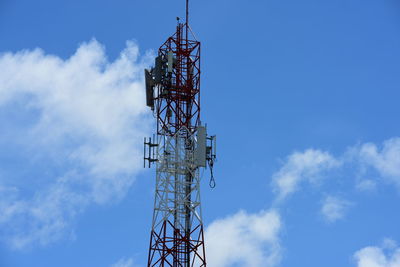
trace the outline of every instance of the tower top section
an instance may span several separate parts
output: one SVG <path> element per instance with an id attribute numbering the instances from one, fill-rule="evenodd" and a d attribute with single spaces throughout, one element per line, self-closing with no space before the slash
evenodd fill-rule
<path id="1" fill-rule="evenodd" d="M 200 43 L 195 37 L 189 25 L 189 0 L 186 0 L 186 22 L 182 23 L 178 21 L 176 32 L 165 41 L 159 48 L 154 67 L 145 71 L 146 83 L 146 96 L 147 104 L 153 111 L 157 118 L 157 134 L 162 135 L 174 135 L 184 127 L 188 135 L 195 132 L 200 123 Z"/>

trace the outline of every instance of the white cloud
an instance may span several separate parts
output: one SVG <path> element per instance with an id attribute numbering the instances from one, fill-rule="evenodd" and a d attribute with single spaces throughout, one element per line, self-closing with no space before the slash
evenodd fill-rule
<path id="1" fill-rule="evenodd" d="M 356 187 L 359 191 L 363 191 L 365 192 L 369 191 L 373 191 L 375 190 L 377 185 L 375 180 L 369 179 L 362 179 L 356 183 Z"/>
<path id="2" fill-rule="evenodd" d="M 15 125 L 23 138 L 17 141 L 24 147 L 24 153 L 33 161 L 38 159 L 57 170 L 57 175 L 53 176 L 43 173 L 24 177 L 22 181 L 15 181 L 14 177 L 0 177 L 0 197 L 0 237 L 7 240 L 14 248 L 22 248 L 34 243 L 47 244 L 65 236 L 72 236 L 73 232 L 70 224 L 76 216 L 90 204 L 104 204 L 123 197 L 134 180 L 135 175 L 141 166 L 142 138 L 148 134 L 151 124 L 150 118 L 146 112 L 142 73 L 150 58 L 148 54 L 140 59 L 137 44 L 127 41 L 127 47 L 114 62 L 108 62 L 104 47 L 93 39 L 90 43 L 83 43 L 71 57 L 65 60 L 55 56 L 46 54 L 40 49 L 22 51 L 15 53 L 4 53 L 0 55 L 0 108 L 14 108 L 14 103 L 22 103 L 35 117 L 30 119 L 28 130 L 26 125 Z M 39 189 L 28 195 L 22 185 L 33 184 L 40 180 Z M 35 166 L 36 162 L 29 162 L 26 158 L 21 158 L 26 161 L 25 166 Z M 12 137 L 2 142 L 8 144 L 16 142 Z"/>
<path id="3" fill-rule="evenodd" d="M 272 176 L 274 189 L 278 194 L 277 200 L 283 200 L 291 194 L 298 190 L 301 183 L 305 181 L 313 183 L 317 181 L 318 179 L 323 178 L 323 172 L 340 166 L 341 162 L 328 153 L 319 150 L 309 149 L 303 152 L 296 152 L 290 155 L 282 168 Z"/>
<path id="4" fill-rule="evenodd" d="M 393 240 L 387 239 L 383 243 L 382 247 L 371 246 L 363 248 L 355 253 L 354 257 L 357 263 L 357 267 L 400 267 L 400 249 Z"/>
<path id="5" fill-rule="evenodd" d="M 368 143 L 361 145 L 356 154 L 357 159 L 361 163 L 363 167 L 371 167 L 375 169 L 380 175 L 389 181 L 395 184 L 400 190 L 400 138 L 392 138 L 384 142 L 382 147 L 380 150 L 377 145 L 372 143 Z"/>
<path id="6" fill-rule="evenodd" d="M 371 143 L 367 143 L 351 147 L 339 157 L 334 157 L 328 152 L 315 149 L 308 149 L 303 152 L 295 152 L 289 155 L 283 166 L 272 177 L 272 183 L 274 190 L 277 194 L 276 200 L 281 201 L 297 191 L 303 182 L 316 183 L 323 181 L 325 177 L 329 176 L 333 170 L 343 169 L 345 167 L 352 167 L 348 169 L 359 170 L 358 172 L 354 171 L 354 178 L 357 179 L 356 184 L 356 188 L 360 191 L 373 191 L 377 185 L 378 179 L 370 179 L 364 177 L 369 169 L 377 172 L 380 177 L 393 184 L 397 185 L 400 191 L 400 138 L 396 137 L 384 141 L 381 149 L 375 144 Z"/>
<path id="7" fill-rule="evenodd" d="M 345 216 L 345 214 L 352 205 L 352 203 L 346 200 L 342 199 L 338 197 L 331 196 L 327 196 L 324 200 L 321 208 L 321 212 L 325 219 L 329 222 L 334 222 L 341 219 Z"/>
<path id="8" fill-rule="evenodd" d="M 275 266 L 279 263 L 281 256 L 281 251 L 279 241 L 279 235 L 281 228 L 281 222 L 279 214 L 275 211 L 264 211 L 254 214 L 249 214 L 243 210 L 234 215 L 212 222 L 206 230 L 206 235 L 207 261 L 214 266 L 222 267 L 227 266 L 239 266 L 254 267 L 263 266 L 268 267 Z"/>
<path id="9" fill-rule="evenodd" d="M 133 262 L 133 259 L 129 258 L 131 259 L 121 259 L 116 263 L 111 266 L 112 267 L 133 267 L 135 266 Z"/>

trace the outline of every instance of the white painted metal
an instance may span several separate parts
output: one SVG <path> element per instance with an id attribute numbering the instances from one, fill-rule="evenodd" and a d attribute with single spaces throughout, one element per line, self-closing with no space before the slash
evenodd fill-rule
<path id="1" fill-rule="evenodd" d="M 157 157 L 156 172 L 156 186 L 155 201 L 152 226 L 154 232 L 166 221 L 173 222 L 175 228 L 183 232 L 187 229 L 191 229 L 196 226 L 202 224 L 202 217 L 200 195 L 200 171 L 195 159 L 195 149 L 197 146 L 197 133 L 192 134 L 187 137 L 188 132 L 186 128 L 182 128 L 178 133 L 173 136 L 163 135 L 158 135 L 158 146 L 156 152 Z M 198 251 L 199 254 L 203 252 Z"/>

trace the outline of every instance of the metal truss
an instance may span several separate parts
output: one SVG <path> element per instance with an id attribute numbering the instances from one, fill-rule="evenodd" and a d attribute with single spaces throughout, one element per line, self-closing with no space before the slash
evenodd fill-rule
<path id="1" fill-rule="evenodd" d="M 197 142 L 195 133 L 191 133 L 187 128 L 183 127 L 173 135 L 159 135 L 156 153 L 158 160 L 156 164 L 156 186 L 154 210 L 153 217 L 148 266 L 180 266 L 184 267 L 195 266 L 206 266 L 204 242 L 204 236 L 200 200 L 200 176 L 199 169 L 195 162 L 195 150 Z"/>

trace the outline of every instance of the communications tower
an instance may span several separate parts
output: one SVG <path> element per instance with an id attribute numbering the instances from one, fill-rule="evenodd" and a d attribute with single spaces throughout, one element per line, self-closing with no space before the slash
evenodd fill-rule
<path id="1" fill-rule="evenodd" d="M 200 110 L 200 43 L 195 37 L 189 25 L 189 0 L 186 0 L 186 19 L 183 24 L 178 17 L 176 32 L 163 43 L 159 49 L 153 68 L 145 70 L 146 88 L 146 103 L 153 111 L 157 120 L 157 130 L 153 138 L 145 139 L 144 144 L 144 164 L 148 163 L 148 168 L 155 163 L 156 169 L 156 179 L 155 198 L 148 261 L 148 266 L 166 266 L 181 267 L 206 266 L 206 260 L 200 196 L 201 171 L 208 166 L 211 171 L 210 186 L 215 186 L 212 170 L 216 155 L 216 136 L 208 136 L 206 127 L 201 123 Z"/>

